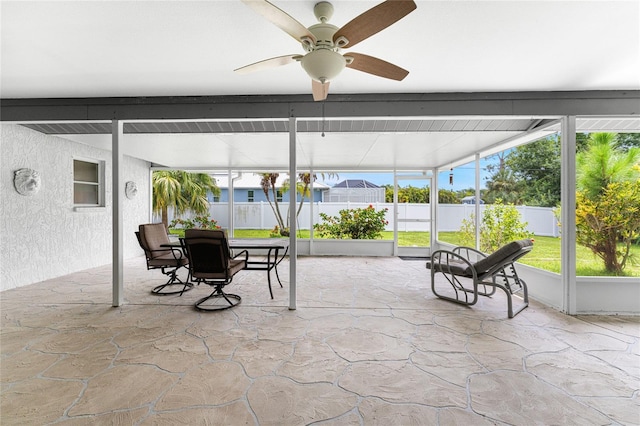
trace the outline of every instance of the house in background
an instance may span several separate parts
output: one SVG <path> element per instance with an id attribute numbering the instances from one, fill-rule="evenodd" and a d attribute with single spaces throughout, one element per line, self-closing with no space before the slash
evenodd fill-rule
<path id="1" fill-rule="evenodd" d="M 385 203 L 385 188 L 379 186 L 363 179 L 347 179 L 336 184 L 327 191 L 323 192 L 322 202 L 350 202 L 381 203 Z"/>
<path id="2" fill-rule="evenodd" d="M 461 203 L 464 204 L 475 204 L 475 196 L 466 196 L 462 198 Z M 479 204 L 484 204 L 484 200 L 480 199 Z"/>
<path id="3" fill-rule="evenodd" d="M 233 182 L 233 198 L 234 202 L 266 202 L 268 201 L 261 185 L 261 178 L 260 174 L 251 172 L 245 172 L 232 176 Z M 208 195 L 209 201 L 213 203 L 218 202 L 228 202 L 230 183 L 228 174 L 212 174 L 215 180 L 217 185 L 220 189 L 220 197 L 215 197 L 210 192 Z M 276 182 L 276 193 L 278 198 L 277 202 L 287 202 L 291 199 L 289 190 L 283 191 L 282 187 L 289 178 L 288 174 L 281 173 Z M 314 195 L 313 197 L 314 201 L 321 201 L 323 192 L 330 188 L 328 185 L 317 182 L 314 182 L 313 187 Z M 297 193 L 296 200 L 301 201 L 301 195 Z M 304 200 L 309 202 L 309 197 L 305 195 Z M 272 201 L 272 193 L 269 193 Z"/>

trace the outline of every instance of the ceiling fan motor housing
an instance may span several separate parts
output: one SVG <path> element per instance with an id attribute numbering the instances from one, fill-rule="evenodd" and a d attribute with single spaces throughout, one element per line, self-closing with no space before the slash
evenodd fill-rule
<path id="1" fill-rule="evenodd" d="M 308 28 L 311 33 L 316 37 L 316 43 L 312 46 L 303 45 L 308 52 L 301 60 L 301 65 L 312 79 L 324 83 L 333 79 L 345 68 L 347 62 L 343 55 L 339 53 L 339 48 L 333 43 L 333 36 L 338 29 L 336 26 L 325 23 L 319 23 Z"/>
<path id="2" fill-rule="evenodd" d="M 346 60 L 343 55 L 329 49 L 319 49 L 305 55 L 300 62 L 302 66 L 311 78 L 324 84 L 325 82 L 330 81 L 338 75 L 346 66 Z"/>

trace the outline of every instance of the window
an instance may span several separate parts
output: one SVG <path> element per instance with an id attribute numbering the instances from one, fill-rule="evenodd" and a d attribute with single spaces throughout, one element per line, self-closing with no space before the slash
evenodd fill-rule
<path id="1" fill-rule="evenodd" d="M 248 190 L 247 193 L 247 201 L 250 202 L 254 202 L 254 190 Z"/>
<path id="2" fill-rule="evenodd" d="M 277 201 L 279 202 L 283 202 L 283 191 L 281 190 L 277 190 L 276 193 Z"/>
<path id="3" fill-rule="evenodd" d="M 73 193 L 74 199 L 74 205 L 79 206 L 104 206 L 103 170 L 103 162 L 77 160 L 73 159 L 73 175 L 74 189 Z"/>

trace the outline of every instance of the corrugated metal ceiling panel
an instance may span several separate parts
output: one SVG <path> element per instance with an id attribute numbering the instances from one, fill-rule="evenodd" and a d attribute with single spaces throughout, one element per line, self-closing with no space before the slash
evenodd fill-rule
<path id="1" fill-rule="evenodd" d="M 298 132 L 354 132 L 359 133 L 376 132 L 383 133 L 406 132 L 448 132 L 525 131 L 537 122 L 537 119 L 482 119 L 453 119 L 441 120 L 433 119 L 415 120 L 380 119 L 372 120 L 300 120 L 298 124 Z M 252 120 L 250 121 L 192 121 L 136 122 L 124 124 L 124 134 L 153 134 L 157 133 L 168 134 L 196 133 L 261 133 L 288 132 L 288 122 L 268 120 Z M 46 134 L 111 134 L 111 123 L 80 122 L 78 123 L 29 123 L 24 126 Z M 604 129 L 611 131 L 638 131 L 640 127 L 640 119 L 636 118 L 626 119 L 589 118 L 578 120 L 578 131 L 596 131 Z"/>

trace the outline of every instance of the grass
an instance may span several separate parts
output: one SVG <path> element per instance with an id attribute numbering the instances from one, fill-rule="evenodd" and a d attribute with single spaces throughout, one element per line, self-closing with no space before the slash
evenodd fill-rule
<path id="1" fill-rule="evenodd" d="M 560 238 L 540 236 L 535 236 L 534 251 L 520 259 L 521 263 L 560 274 L 561 268 L 560 254 L 561 250 L 561 242 Z M 578 276 L 611 276 L 603 267 L 603 262 L 598 258 L 587 248 L 576 245 L 576 270 Z M 398 246 L 429 246 L 429 232 L 398 232 Z M 640 245 L 636 245 L 631 248 L 633 262 L 627 265 L 624 276 L 640 277 Z M 235 229 L 234 238 L 270 238 L 270 230 L 248 229 Z M 441 241 L 455 245 L 461 245 L 459 233 L 455 232 L 440 232 L 439 237 Z M 297 238 L 309 239 L 309 230 L 300 230 Z M 393 232 L 385 231 L 381 237 L 385 240 L 393 240 Z M 182 236 L 180 230 L 172 230 L 169 232 Z"/>
<path id="2" fill-rule="evenodd" d="M 532 252 L 521 258 L 519 262 L 525 264 L 549 271 L 559 273 L 561 272 L 561 242 L 560 238 L 541 236 L 535 236 L 534 248 Z M 604 269 L 603 261 L 596 257 L 588 248 L 576 244 L 576 271 L 578 276 L 608 276 L 612 275 Z M 636 245 L 631 247 L 632 257 L 636 259 L 636 263 L 627 264 L 624 276 L 631 276 L 636 277 L 640 276 L 640 266 L 637 262 L 640 258 L 640 246 Z M 460 245 L 460 241 L 459 234 L 455 232 L 441 232 L 438 237 L 443 241 L 455 245 Z"/>

